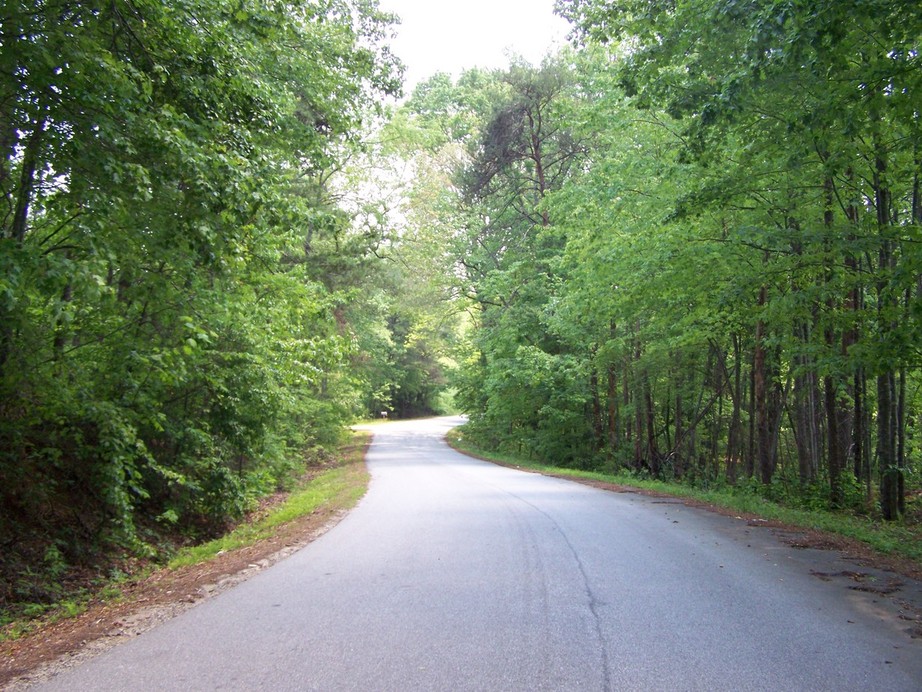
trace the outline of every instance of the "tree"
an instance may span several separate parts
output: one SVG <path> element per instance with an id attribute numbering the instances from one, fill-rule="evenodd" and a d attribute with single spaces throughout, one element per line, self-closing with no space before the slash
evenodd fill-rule
<path id="1" fill-rule="evenodd" d="M 71 564 L 90 564 L 113 545 L 137 551 L 162 525 L 204 534 L 244 511 L 256 495 L 284 482 L 303 449 L 331 439 L 345 415 L 341 401 L 330 400 L 331 383 L 344 377 L 348 343 L 336 319 L 336 300 L 312 267 L 292 261 L 312 222 L 336 216 L 293 193 L 293 182 L 316 175 L 345 153 L 373 99 L 397 88 L 397 65 L 378 45 L 390 20 L 367 1 L 330 0 L 322 3 L 112 2 L 73 3 L 50 0 L 3 6 L 0 58 L 0 193 L 4 201 L 0 222 L 0 506 L 3 583 L 12 586 L 0 598 L 43 599 L 41 580 L 20 579 L 55 551 Z"/>
<path id="2" fill-rule="evenodd" d="M 482 121 L 481 136 L 471 142 L 470 162 L 459 177 L 461 231 L 456 238 L 455 247 L 462 293 L 474 301 L 476 318 L 471 351 L 462 367 L 460 398 L 472 413 L 472 428 L 504 445 L 523 448 L 540 457 L 561 455 L 568 460 L 579 460 L 589 444 L 581 425 L 588 402 L 580 387 L 589 377 L 576 358 L 565 352 L 547 321 L 556 288 L 563 279 L 559 272 L 559 257 L 563 244 L 545 203 L 550 193 L 561 187 L 584 155 L 582 143 L 575 139 L 562 116 L 572 95 L 572 76 L 563 58 L 546 62 L 540 68 L 514 63 L 501 77 L 502 91 L 494 91 L 491 109 Z"/>
<path id="3" fill-rule="evenodd" d="M 913 241 L 917 170 L 917 114 L 909 101 L 918 88 L 918 8 L 905 3 L 810 3 L 796 7 L 770 2 L 617 3 L 576 0 L 558 2 L 559 10 L 574 21 L 584 40 L 600 40 L 621 45 L 620 82 L 641 108 L 674 116 L 683 160 L 697 168 L 702 183 L 675 206 L 681 218 L 735 220 L 720 230 L 728 241 L 760 251 L 762 284 L 756 287 L 753 353 L 752 412 L 762 479 L 772 480 L 782 443 L 778 412 L 787 407 L 788 382 L 795 381 L 794 430 L 804 480 L 823 445 L 831 504 L 843 503 L 843 478 L 851 467 L 869 478 L 869 407 L 876 406 L 877 454 L 884 517 L 894 517 L 900 512 L 904 458 L 897 450 L 905 436 L 906 399 L 900 394 L 917 359 L 907 344 L 906 330 L 918 329 L 910 314 L 915 288 L 916 246 Z M 876 402 L 867 395 L 865 378 L 876 372 Z M 819 379 L 822 383 L 822 411 L 818 405 Z"/>

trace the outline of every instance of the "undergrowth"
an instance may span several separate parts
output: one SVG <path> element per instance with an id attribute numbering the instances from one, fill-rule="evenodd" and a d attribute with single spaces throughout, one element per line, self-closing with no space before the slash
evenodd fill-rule
<path id="1" fill-rule="evenodd" d="M 272 535 L 278 527 L 325 507 L 333 509 L 346 509 L 355 505 L 367 488 L 367 473 L 361 463 L 371 433 L 357 431 L 339 450 L 327 469 L 319 473 L 309 473 L 283 500 L 261 516 L 251 516 L 220 537 L 201 544 L 182 548 L 167 558 L 164 569 L 173 570 L 205 562 L 222 553 L 246 547 Z M 148 577 L 159 566 L 147 560 L 122 560 L 118 566 L 101 575 L 85 575 L 81 578 L 66 574 L 62 567 L 59 583 L 48 585 L 55 597 L 47 602 L 13 602 L 0 611 L 0 641 L 16 639 L 62 619 L 78 616 L 95 602 L 114 602 L 124 597 L 124 587 Z"/>

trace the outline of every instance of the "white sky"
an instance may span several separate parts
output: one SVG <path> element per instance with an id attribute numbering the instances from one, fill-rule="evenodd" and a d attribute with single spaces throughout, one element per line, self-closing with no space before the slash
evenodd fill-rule
<path id="1" fill-rule="evenodd" d="M 398 14 L 402 20 L 391 48 L 407 66 L 405 91 L 408 96 L 417 83 L 440 71 L 452 73 L 456 78 L 463 69 L 473 67 L 501 68 L 508 65 L 507 51 L 520 55 L 533 64 L 538 64 L 553 44 L 562 44 L 569 28 L 568 23 L 553 14 L 553 0 L 379 0 L 380 9 Z"/>

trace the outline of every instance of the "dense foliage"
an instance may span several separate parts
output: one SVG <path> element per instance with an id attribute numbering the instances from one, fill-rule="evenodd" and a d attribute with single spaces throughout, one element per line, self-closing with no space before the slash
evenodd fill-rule
<path id="1" fill-rule="evenodd" d="M 455 169 L 454 252 L 457 279 L 475 314 L 458 383 L 459 397 L 472 416 L 468 432 L 486 445 L 513 450 L 547 462 L 589 467 L 615 467 L 702 484 L 743 482 L 811 504 L 874 510 L 891 520 L 905 513 L 907 490 L 920 487 L 922 344 L 922 57 L 922 11 L 916 2 L 647 1 L 559 0 L 557 9 L 574 24 L 574 47 L 537 68 L 515 64 L 478 86 L 478 101 L 464 77 L 454 86 L 452 108 L 441 110 L 444 123 L 475 123 L 456 138 L 467 154 Z M 435 117 L 431 103 L 410 102 L 420 122 Z M 431 81 L 423 93 L 452 91 Z"/>
<path id="2" fill-rule="evenodd" d="M 556 9 L 573 23 L 573 46 L 535 67 L 515 59 L 506 70 L 434 75 L 390 114 L 381 99 L 399 91 L 400 67 L 385 46 L 392 20 L 373 0 L 32 1 L 4 3 L 0 18 L 0 601 L 46 601 L 73 567 L 97 566 L 101 555 L 153 553 L 166 533 L 196 538 L 214 532 L 292 477 L 357 415 L 421 415 L 439 410 L 454 355 L 456 399 L 471 415 L 467 434 L 484 444 L 560 465 L 621 469 L 703 485 L 740 484 L 807 504 L 859 509 L 897 520 L 922 482 L 922 56 L 922 5 L 903 1 L 558 0 Z"/>
<path id="3" fill-rule="evenodd" d="M 384 45 L 392 18 L 379 12 L 373 0 L 267 3 L 256 0 L 107 1 L 31 0 L 3 3 L 0 19 L 0 417 L 0 603 L 48 600 L 73 567 L 90 567 L 115 549 L 143 555 L 155 549 L 163 533 L 205 536 L 250 508 L 255 498 L 286 483 L 310 456 L 334 440 L 351 417 L 392 402 L 372 399 L 377 380 L 362 335 L 378 330 L 386 347 L 405 351 L 404 326 L 387 331 L 395 309 L 382 298 L 394 285 L 376 251 L 384 241 L 382 228 L 361 226 L 355 210 L 341 205 L 336 185 L 380 99 L 399 90 L 400 67 Z"/>

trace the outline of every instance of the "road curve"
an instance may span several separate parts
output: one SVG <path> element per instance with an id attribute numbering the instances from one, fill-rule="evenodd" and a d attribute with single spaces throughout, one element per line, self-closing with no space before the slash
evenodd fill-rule
<path id="1" fill-rule="evenodd" d="M 36 687 L 45 690 L 618 690 L 922 690 L 922 640 L 911 639 L 897 609 L 908 607 L 897 596 L 853 590 L 855 579 L 882 586 L 888 575 L 867 572 L 831 553 L 788 548 L 766 529 L 752 528 L 743 521 L 687 508 L 679 503 L 608 491 L 479 462 L 449 450 L 441 437 L 457 418 L 378 425 L 368 457 L 372 480 L 368 494 L 338 526 L 290 558 L 156 628 Z M 902 579 L 899 593 L 919 595 L 921 585 Z"/>

